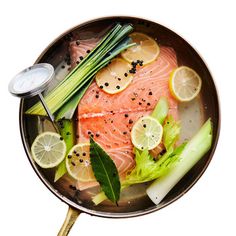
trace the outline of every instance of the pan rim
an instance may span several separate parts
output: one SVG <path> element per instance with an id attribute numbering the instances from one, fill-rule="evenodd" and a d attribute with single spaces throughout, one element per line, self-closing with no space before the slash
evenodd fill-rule
<path id="1" fill-rule="evenodd" d="M 148 21 L 149 22 L 160 25 L 177 35 L 185 41 L 198 55 L 202 61 L 205 65 L 209 73 L 213 83 L 216 96 L 217 107 L 218 115 L 218 122 L 216 126 L 215 137 L 211 150 L 208 154 L 208 159 L 206 163 L 200 172 L 191 184 L 179 194 L 176 197 L 165 203 L 160 205 L 154 205 L 146 209 L 142 210 L 135 211 L 123 213 L 118 213 L 106 212 L 94 210 L 81 206 L 77 204 L 60 193 L 45 179 L 36 166 L 31 157 L 27 144 L 26 140 L 24 137 L 24 128 L 23 115 L 24 99 L 21 99 L 20 103 L 19 116 L 20 133 L 24 148 L 28 159 L 31 165 L 36 173 L 40 179 L 50 191 L 62 201 L 71 207 L 88 214 L 101 217 L 112 218 L 125 218 L 141 216 L 147 214 L 154 212 L 163 208 L 174 202 L 180 198 L 192 188 L 201 177 L 208 167 L 214 155 L 218 142 L 220 133 L 221 121 L 220 104 L 218 92 L 216 85 L 208 66 L 202 57 L 197 50 L 193 47 L 178 33 L 178 34 L 169 27 L 149 19 L 141 17 L 120 15 L 113 15 L 115 16 L 110 16 L 94 18 L 72 27 L 61 34 L 48 45 L 42 52 L 37 59 L 34 64 L 38 63 L 49 49 L 60 39 L 69 32 L 70 32 L 76 29 L 95 22 L 105 20 L 119 18 L 131 19 Z"/>

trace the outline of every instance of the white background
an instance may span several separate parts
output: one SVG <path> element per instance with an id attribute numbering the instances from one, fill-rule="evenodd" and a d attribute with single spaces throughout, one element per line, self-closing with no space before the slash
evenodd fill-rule
<path id="1" fill-rule="evenodd" d="M 176 235 L 186 236 L 213 235 L 236 235 L 235 221 L 236 203 L 236 161 L 235 150 L 236 130 L 235 125 L 236 109 L 235 105 L 236 97 L 236 45 L 236 31 L 235 26 L 236 18 L 234 1 L 181 1 L 122 0 L 116 1 L 48 1 L 41 0 L 35 1 L 9 1 L 1 1 L 0 12 L 0 32 L 1 37 L 0 50 L 0 110 L 0 166 L 0 225 L 0 235 L 20 235 L 49 236 L 56 235 L 66 214 L 67 206 L 49 192 L 36 175 L 30 165 L 24 152 L 20 137 L 18 124 L 19 100 L 8 93 L 7 86 L 11 78 L 19 71 L 32 64 L 45 47 L 60 34 L 69 28 L 88 19 L 108 15 L 132 15 L 151 19 L 165 25 L 181 35 L 197 49 L 206 61 L 212 73 L 218 88 L 221 101 L 222 115 L 222 123 L 221 134 L 217 150 L 211 163 L 204 175 L 190 191 L 180 199 L 166 208 L 154 213 L 136 218 L 116 220 L 94 217 L 82 213 L 73 228 L 70 235 L 101 235 L 105 236 L 128 235 L 163 235 L 167 236 Z"/>

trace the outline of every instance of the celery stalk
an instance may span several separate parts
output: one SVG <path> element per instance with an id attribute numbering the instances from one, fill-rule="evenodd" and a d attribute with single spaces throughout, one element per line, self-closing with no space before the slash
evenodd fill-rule
<path id="1" fill-rule="evenodd" d="M 212 141 L 212 123 L 210 119 L 208 119 L 195 136 L 188 142 L 183 151 L 180 155 L 179 160 L 174 168 L 170 172 L 154 181 L 147 189 L 147 194 L 150 198 L 157 206 L 167 194 L 181 179 L 200 159 L 208 152 L 211 147 Z"/>
<path id="2" fill-rule="evenodd" d="M 166 97 L 161 97 L 159 100 L 152 113 L 151 116 L 156 119 L 161 123 L 159 124 L 163 124 L 164 121 L 168 113 L 169 109 L 169 107 L 168 102 Z"/>
<path id="3" fill-rule="evenodd" d="M 64 119 L 60 121 L 58 127 L 60 131 L 60 133 L 64 140 L 66 144 L 67 152 L 68 153 L 73 146 L 75 141 L 74 126 L 72 121 L 70 120 L 66 120 Z M 55 173 L 54 182 L 55 182 L 63 176 L 67 171 L 65 162 L 65 158 L 58 166 L 56 171 Z"/>
<path id="4" fill-rule="evenodd" d="M 54 182 L 58 181 L 61 177 L 63 177 L 66 172 L 67 174 L 66 164 L 64 159 L 58 166 L 56 170 L 54 178 Z"/>
<path id="5" fill-rule="evenodd" d="M 103 191 L 102 191 L 93 197 L 92 198 L 93 203 L 96 205 L 100 204 L 102 202 L 107 199 L 107 197 Z"/>

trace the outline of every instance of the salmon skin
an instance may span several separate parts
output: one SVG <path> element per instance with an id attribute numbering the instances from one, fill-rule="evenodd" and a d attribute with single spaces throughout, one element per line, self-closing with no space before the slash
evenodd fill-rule
<path id="1" fill-rule="evenodd" d="M 163 96 L 167 97 L 170 109 L 169 111 L 176 119 L 178 115 L 177 107 L 177 103 L 171 96 L 169 91 L 168 84 L 170 74 L 177 66 L 177 60 L 175 51 L 171 48 L 162 46 L 160 48 L 160 54 L 154 62 L 142 67 L 137 67 L 137 71 L 131 83 L 126 89 L 119 93 L 111 95 L 106 93 L 93 82 L 81 100 L 78 106 L 78 142 L 88 142 L 91 134 L 94 139 L 110 156 L 113 160 L 118 170 L 120 177 L 124 178 L 127 173 L 132 170 L 135 164 L 134 158 L 133 147 L 130 134 L 133 124 L 141 117 L 148 115 L 152 112 L 160 97 Z M 81 190 L 94 186 L 96 182 L 79 182 L 77 187 Z"/>

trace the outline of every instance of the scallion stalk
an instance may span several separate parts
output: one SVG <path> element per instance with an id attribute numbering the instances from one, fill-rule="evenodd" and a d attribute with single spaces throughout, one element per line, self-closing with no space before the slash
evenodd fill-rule
<path id="1" fill-rule="evenodd" d="M 64 80 L 60 83 L 51 91 L 45 96 L 45 100 L 49 108 L 52 113 L 59 111 L 63 106 L 65 104 L 77 94 L 81 88 L 82 88 L 93 79 L 94 75 L 103 67 L 109 63 L 109 61 L 121 52 L 129 47 L 135 45 L 127 40 L 124 40 L 127 36 L 134 28 L 129 24 L 122 26 L 118 24 L 110 30 L 107 34 L 89 54 L 68 74 Z M 26 114 L 43 115 L 47 115 L 41 103 L 39 102 L 33 106 L 26 111 Z"/>
<path id="2" fill-rule="evenodd" d="M 71 99 L 60 108 L 58 112 L 57 112 L 55 117 L 56 121 L 63 119 L 72 119 L 72 118 L 77 107 L 79 102 L 88 88 L 91 84 L 92 81 L 90 81 L 82 87 Z"/>

